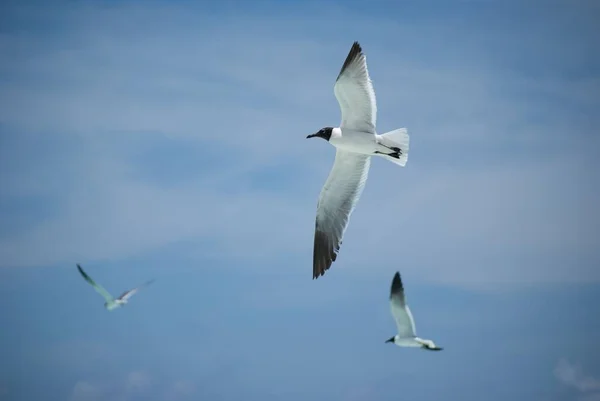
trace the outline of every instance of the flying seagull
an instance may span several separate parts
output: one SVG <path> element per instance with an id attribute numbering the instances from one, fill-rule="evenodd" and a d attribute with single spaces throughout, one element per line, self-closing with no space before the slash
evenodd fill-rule
<path id="1" fill-rule="evenodd" d="M 351 214 L 364 188 L 368 174 L 371 156 L 378 156 L 401 166 L 406 165 L 409 146 L 409 136 L 405 127 L 379 135 L 376 132 L 376 100 L 374 90 L 367 69 L 366 58 L 358 42 L 354 42 L 337 78 L 334 87 L 334 92 L 341 109 L 341 122 L 339 127 L 325 127 L 306 138 L 320 137 L 324 139 L 337 148 L 334 164 L 319 197 L 317 210 L 313 257 L 313 280 L 326 273 L 337 256 Z"/>
<path id="2" fill-rule="evenodd" d="M 437 347 L 432 340 L 422 339 L 416 336 L 416 329 L 413 317 L 409 308 L 406 302 L 403 284 L 399 272 L 395 273 L 391 286 L 390 299 L 391 312 L 397 326 L 398 334 L 387 340 L 386 343 L 391 342 L 402 347 L 418 347 L 429 350 L 436 351 L 442 350 L 444 348 Z"/>
<path id="3" fill-rule="evenodd" d="M 150 280 L 138 287 L 125 292 L 117 298 L 113 298 L 111 294 L 104 288 L 95 282 L 82 268 L 78 263 L 77 266 L 79 272 L 89 284 L 91 284 L 94 288 L 106 301 L 104 304 L 105 308 L 110 311 L 117 308 L 121 307 L 127 303 L 130 297 L 134 295 L 140 289 L 150 284 L 155 280 Z"/>

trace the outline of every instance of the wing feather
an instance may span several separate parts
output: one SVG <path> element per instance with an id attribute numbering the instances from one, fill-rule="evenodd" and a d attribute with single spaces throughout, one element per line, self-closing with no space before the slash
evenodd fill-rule
<path id="1" fill-rule="evenodd" d="M 377 109 L 375 93 L 368 71 L 366 59 L 358 42 L 354 42 L 348 55 L 336 80 L 334 87 L 334 92 L 340 106 L 342 117 L 340 126 L 343 130 L 344 127 L 354 130 L 375 133 Z"/>
<path id="2" fill-rule="evenodd" d="M 405 338 L 416 337 L 416 329 L 413 316 L 406 302 L 403 284 L 399 273 L 397 271 L 393 279 L 390 292 L 390 306 L 392 315 L 396 323 L 399 336 Z"/>
<path id="3" fill-rule="evenodd" d="M 92 285 L 95 290 L 108 302 L 113 301 L 113 297 L 112 296 L 105 288 L 98 284 L 89 276 L 87 274 L 81 267 L 78 263 L 77 267 L 80 273 L 87 282 Z"/>
<path id="4" fill-rule="evenodd" d="M 349 219 L 364 188 L 367 178 L 370 165 L 370 156 L 345 151 L 337 149 L 334 164 L 319 197 L 315 227 L 313 262 L 313 280 L 325 273 L 336 259 Z"/>
<path id="5" fill-rule="evenodd" d="M 140 286 L 127 291 L 126 291 L 118 297 L 119 300 L 123 300 L 126 301 L 134 295 L 142 288 L 147 286 L 151 284 L 155 280 L 150 280 Z"/>

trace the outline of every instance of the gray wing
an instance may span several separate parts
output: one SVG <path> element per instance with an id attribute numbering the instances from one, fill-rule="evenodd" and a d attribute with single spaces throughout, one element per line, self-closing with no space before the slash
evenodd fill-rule
<path id="1" fill-rule="evenodd" d="M 358 42 L 354 42 L 334 85 L 334 92 L 340 106 L 342 117 L 340 126 L 343 130 L 344 127 L 354 130 L 375 133 L 376 119 L 377 110 L 375 92 L 367 69 L 366 58 Z"/>
<path id="2" fill-rule="evenodd" d="M 120 295 L 117 299 L 126 301 L 136 293 L 142 288 L 147 286 L 154 282 L 154 280 L 150 280 L 140 286 L 124 292 L 124 293 Z"/>
<path id="3" fill-rule="evenodd" d="M 313 259 L 313 280 L 325 273 L 336 259 L 350 216 L 354 209 L 364 188 L 367 178 L 370 165 L 370 156 L 345 151 L 337 149 L 333 167 L 320 194 L 317 209 L 315 229 Z"/>
<path id="4" fill-rule="evenodd" d="M 390 304 L 392 316 L 393 316 L 396 323 L 399 336 L 404 338 L 416 336 L 416 329 L 413 317 L 409 307 L 406 303 L 403 284 L 399 272 L 396 272 L 392 282 L 390 294 Z"/>
<path id="5" fill-rule="evenodd" d="M 77 267 L 80 273 L 87 282 L 92 285 L 95 290 L 103 297 L 104 297 L 107 302 L 113 301 L 113 297 L 112 296 L 107 290 L 98 284 L 92 279 L 87 274 L 81 267 L 78 263 Z"/>

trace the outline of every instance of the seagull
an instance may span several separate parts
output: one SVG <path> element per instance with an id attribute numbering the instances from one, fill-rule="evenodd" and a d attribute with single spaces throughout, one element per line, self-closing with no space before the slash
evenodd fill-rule
<path id="1" fill-rule="evenodd" d="M 80 273 L 88 283 L 92 285 L 97 292 L 104 297 L 106 301 L 104 304 L 105 308 L 110 311 L 123 306 L 128 302 L 129 298 L 135 294 L 138 290 L 152 283 L 155 280 L 150 280 L 138 287 L 125 292 L 117 298 L 113 298 L 111 294 L 104 288 L 98 284 L 92 279 L 87 274 L 78 263 L 77 267 Z"/>
<path id="2" fill-rule="evenodd" d="M 413 317 L 408 305 L 406 303 L 403 284 L 399 272 L 395 273 L 391 286 L 390 299 L 391 312 L 397 326 L 398 334 L 387 340 L 386 343 L 390 342 L 402 347 L 418 347 L 429 350 L 436 351 L 442 350 L 444 348 L 437 347 L 432 340 L 422 339 L 416 336 L 416 329 Z"/>
<path id="3" fill-rule="evenodd" d="M 325 127 L 306 138 L 323 138 L 336 148 L 336 154 L 333 166 L 318 199 L 313 256 L 313 280 L 325 274 L 335 260 L 351 215 L 365 186 L 370 165 L 371 155 L 381 157 L 400 166 L 406 166 L 409 146 L 409 136 L 406 128 L 397 129 L 380 135 L 376 133 L 376 117 L 377 109 L 374 89 L 367 69 L 366 58 L 358 42 L 354 42 L 337 78 L 334 87 L 334 92 L 341 109 L 341 122 L 339 127 Z"/>

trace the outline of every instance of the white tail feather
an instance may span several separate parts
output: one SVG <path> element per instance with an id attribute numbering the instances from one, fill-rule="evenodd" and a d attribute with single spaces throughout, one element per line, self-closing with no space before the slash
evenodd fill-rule
<path id="1" fill-rule="evenodd" d="M 408 157 L 409 143 L 409 136 L 406 128 L 401 128 L 394 130 L 390 131 L 381 135 L 377 135 L 377 141 L 381 144 L 389 148 L 393 147 L 397 147 L 401 149 L 401 154 L 399 158 L 395 158 L 384 154 L 376 154 L 392 162 L 401 166 L 405 166 Z"/>

